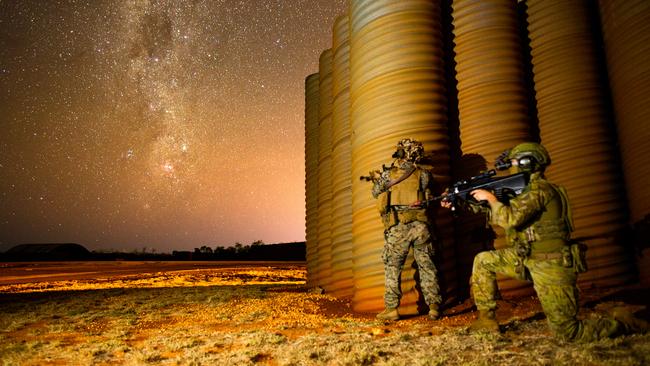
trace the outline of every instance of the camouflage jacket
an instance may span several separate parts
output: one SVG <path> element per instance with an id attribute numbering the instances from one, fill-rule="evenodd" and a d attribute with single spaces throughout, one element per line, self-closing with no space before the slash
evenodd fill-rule
<path id="1" fill-rule="evenodd" d="M 512 245 L 518 242 L 529 243 L 533 252 L 547 252 L 556 251 L 562 248 L 570 237 L 570 233 L 573 229 L 570 206 L 567 195 L 563 187 L 557 186 L 548 181 L 538 172 L 531 175 L 529 184 L 523 192 L 509 201 L 508 206 L 498 201 L 490 204 L 490 215 L 491 223 L 503 227 L 506 232 L 508 243 Z"/>

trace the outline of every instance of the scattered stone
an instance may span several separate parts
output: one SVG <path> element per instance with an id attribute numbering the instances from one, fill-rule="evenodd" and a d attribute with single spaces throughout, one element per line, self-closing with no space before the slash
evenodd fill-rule
<path id="1" fill-rule="evenodd" d="M 318 286 L 315 287 L 310 289 L 309 288 L 308 292 L 314 294 L 324 294 L 324 289 Z"/>
<path id="2" fill-rule="evenodd" d="M 381 335 L 385 334 L 390 333 L 390 330 L 386 328 L 372 328 L 371 330 L 371 334 L 377 336 L 377 335 Z"/>

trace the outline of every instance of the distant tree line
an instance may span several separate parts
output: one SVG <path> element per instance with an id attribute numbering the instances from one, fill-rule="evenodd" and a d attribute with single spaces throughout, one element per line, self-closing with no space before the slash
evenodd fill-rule
<path id="1" fill-rule="evenodd" d="M 206 246 L 202 246 L 199 248 L 194 248 L 194 252 L 187 252 L 173 251 L 172 256 L 189 257 L 193 260 L 279 260 L 304 261 L 306 251 L 305 246 L 305 242 L 298 242 L 275 244 L 265 244 L 262 240 L 258 240 L 248 245 L 244 245 L 238 242 L 233 245 L 228 247 L 220 246 L 213 248 Z"/>
<path id="2" fill-rule="evenodd" d="M 81 245 L 74 243 L 52 244 L 22 244 L 12 248 L 4 253 L 0 253 L 0 261 L 22 261 L 109 260 L 155 260 L 159 261 L 172 260 L 196 260 L 227 261 L 231 260 L 254 261 L 304 261 L 306 257 L 306 251 L 305 242 L 298 242 L 271 244 L 265 244 L 262 240 L 257 240 L 248 245 L 237 243 L 229 247 L 219 246 L 213 248 L 206 246 L 202 246 L 191 251 L 175 251 L 171 253 L 159 253 L 153 248 L 145 247 L 128 252 L 124 252 L 105 250 L 91 252 Z"/>

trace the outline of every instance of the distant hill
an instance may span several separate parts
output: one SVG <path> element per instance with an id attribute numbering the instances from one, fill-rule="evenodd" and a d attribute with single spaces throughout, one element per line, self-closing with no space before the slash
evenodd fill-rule
<path id="1" fill-rule="evenodd" d="M 21 244 L 11 248 L 2 254 L 2 259 L 12 261 L 31 261 L 54 260 L 86 260 L 91 259 L 92 253 L 83 246 L 75 243 L 49 243 L 47 244 Z"/>
<path id="2" fill-rule="evenodd" d="M 12 247 L 12 245 L 5 243 L 0 243 L 0 255 L 5 252 Z"/>

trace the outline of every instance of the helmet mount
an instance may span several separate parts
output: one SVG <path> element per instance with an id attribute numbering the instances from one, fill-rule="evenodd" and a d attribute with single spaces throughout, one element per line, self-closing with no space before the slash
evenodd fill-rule
<path id="1" fill-rule="evenodd" d="M 550 157 L 546 149 L 540 143 L 527 142 L 518 145 L 509 151 L 508 158 L 511 162 L 515 162 L 512 165 L 517 167 L 519 171 L 535 172 L 536 171 L 543 171 L 551 162 Z"/>
<path id="2" fill-rule="evenodd" d="M 412 163 L 416 163 L 423 159 L 424 155 L 424 149 L 422 143 L 418 141 L 408 138 L 404 138 L 397 143 L 397 148 L 392 157 L 396 159 L 404 160 Z"/>

